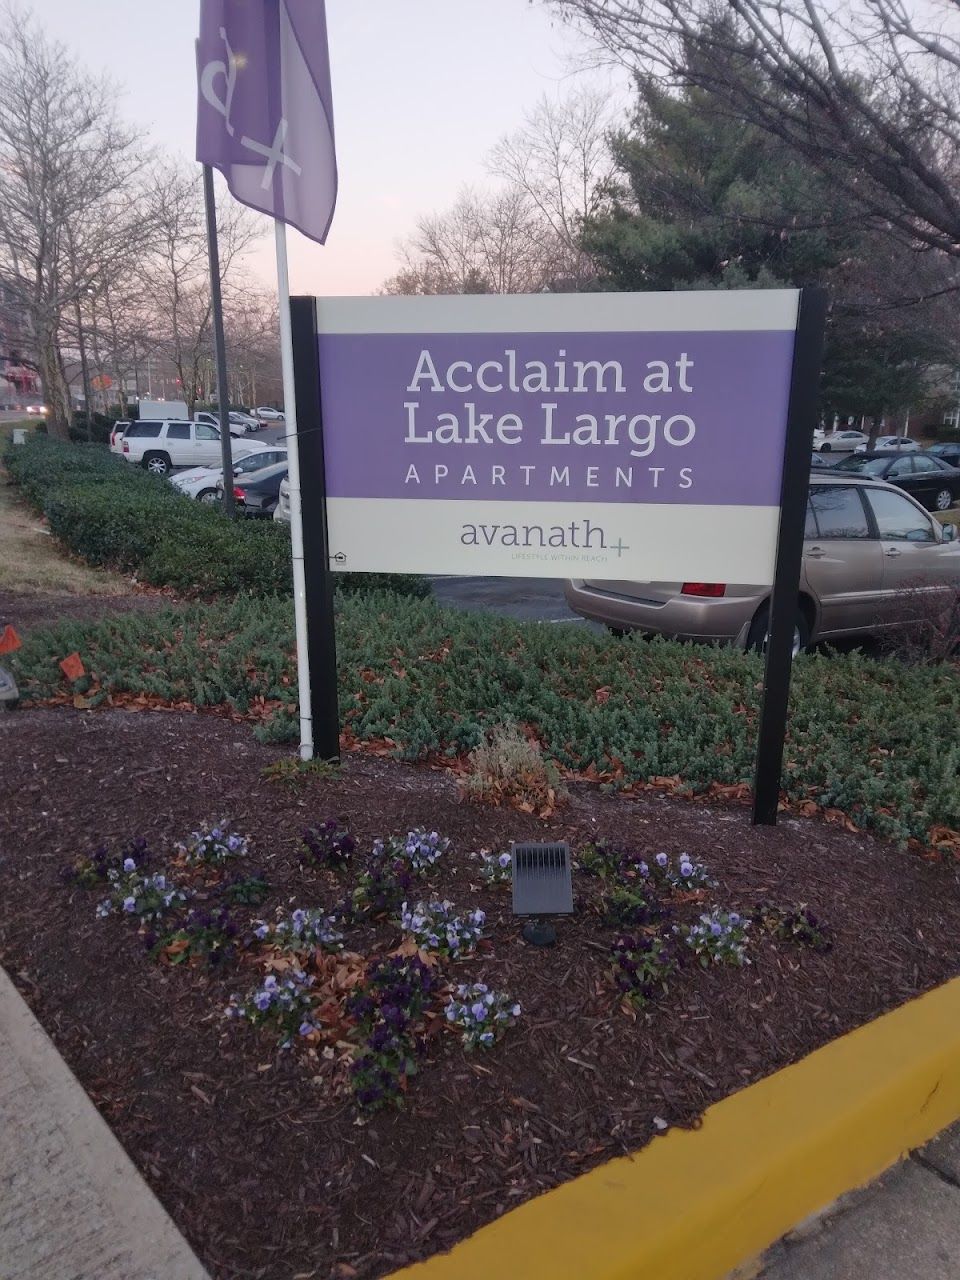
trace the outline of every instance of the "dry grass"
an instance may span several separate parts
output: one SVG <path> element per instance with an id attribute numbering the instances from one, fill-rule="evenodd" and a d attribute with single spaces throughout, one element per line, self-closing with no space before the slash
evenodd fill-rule
<path id="1" fill-rule="evenodd" d="M 555 763 L 543 757 L 539 743 L 524 736 L 516 725 L 508 723 L 493 728 L 488 734 L 487 741 L 473 750 L 468 757 L 467 770 L 461 778 L 461 787 L 466 797 L 471 800 L 496 806 L 506 805 L 527 813 L 535 813 L 542 817 L 548 817 L 569 798 Z"/>
<path id="2" fill-rule="evenodd" d="M 951 524 L 960 526 L 960 508 L 955 507 L 948 512 L 938 512 L 934 513 L 937 519 L 943 524 Z"/>
<path id="3" fill-rule="evenodd" d="M 16 498 L 15 491 L 4 474 L 0 471 L 0 590 L 25 594 L 64 593 L 80 595 L 108 595 L 127 594 L 131 584 L 120 576 L 90 568 L 68 558 L 45 529 L 38 517 Z"/>

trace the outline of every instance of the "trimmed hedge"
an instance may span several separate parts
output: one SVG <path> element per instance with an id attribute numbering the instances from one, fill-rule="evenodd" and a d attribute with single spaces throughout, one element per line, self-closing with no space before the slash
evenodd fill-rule
<path id="1" fill-rule="evenodd" d="M 127 463 L 99 445 L 67 444 L 34 435 L 24 444 L 7 448 L 4 463 L 28 501 L 46 516 L 52 532 L 73 552 L 93 565 L 120 569 L 154 586 L 168 586 L 186 594 L 289 594 L 293 586 L 288 530 L 269 521 L 230 520 L 214 507 L 185 497 L 164 480 Z M 418 575 L 348 575 L 340 585 L 346 591 L 387 589 L 419 598 L 429 593 L 429 584 Z"/>
<path id="2" fill-rule="evenodd" d="M 630 637 L 620 640 L 575 627 L 547 626 L 442 609 L 435 604 L 382 594 L 340 600 L 338 622 L 340 701 L 343 725 L 360 739 L 392 739 L 398 757 L 415 761 L 432 753 L 461 754 L 479 744 L 486 729 L 508 717 L 534 727 L 548 755 L 574 771 L 592 769 L 624 782 L 675 777 L 689 792 L 752 782 L 762 660 L 753 654 Z M 960 829 L 960 676 L 955 665 L 912 668 L 853 655 L 803 656 L 795 666 L 783 785 L 788 798 L 842 810 L 858 824 L 898 841 L 939 839 L 934 828 Z M 27 698 L 44 698 L 69 690 L 90 694 L 94 706 L 114 692 L 262 715 L 263 698 L 273 714 L 259 735 L 279 742 L 297 735 L 293 618 L 289 600 L 240 600 L 108 618 L 97 624 L 72 622 L 29 635 L 13 663 Z M 93 677 L 67 686 L 56 661 L 77 649 Z"/>

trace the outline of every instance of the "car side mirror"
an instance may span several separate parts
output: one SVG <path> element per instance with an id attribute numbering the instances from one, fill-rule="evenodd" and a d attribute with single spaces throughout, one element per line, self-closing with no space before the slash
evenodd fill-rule
<path id="1" fill-rule="evenodd" d="M 956 525 L 951 524 L 942 525 L 942 541 L 947 543 L 956 541 L 958 537 L 958 530 Z"/>

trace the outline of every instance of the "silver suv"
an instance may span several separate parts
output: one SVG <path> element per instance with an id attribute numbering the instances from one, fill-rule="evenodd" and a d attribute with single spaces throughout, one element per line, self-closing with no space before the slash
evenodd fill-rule
<path id="1" fill-rule="evenodd" d="M 960 591 L 960 544 L 955 526 L 941 526 L 918 503 L 894 486 L 860 477 L 818 471 L 811 475 L 794 646 L 796 652 L 819 640 L 875 633 L 929 615 L 930 608 Z M 707 642 L 724 642 L 747 648 L 762 648 L 767 634 L 770 588 L 751 585 L 697 582 L 682 583 L 573 580 L 566 585 L 566 597 L 573 610 L 616 631 L 639 629 L 648 633 Z"/>

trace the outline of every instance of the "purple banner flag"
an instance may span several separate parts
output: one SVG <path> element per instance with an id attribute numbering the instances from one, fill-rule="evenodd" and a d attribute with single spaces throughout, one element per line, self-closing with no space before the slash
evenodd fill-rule
<path id="1" fill-rule="evenodd" d="M 326 239 L 336 203 L 337 173 L 324 0 L 201 0 L 200 34 L 197 44 L 198 94 L 197 160 L 221 170 L 235 199 L 291 225 L 321 244 Z"/>

